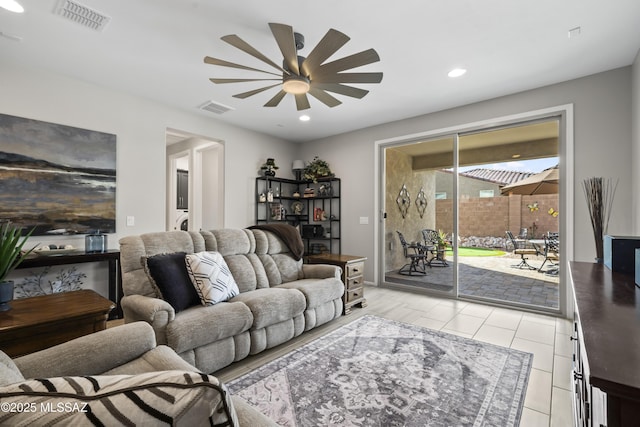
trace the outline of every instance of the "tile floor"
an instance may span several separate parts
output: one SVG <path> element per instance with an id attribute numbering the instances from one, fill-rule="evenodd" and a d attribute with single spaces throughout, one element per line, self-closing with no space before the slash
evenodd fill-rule
<path id="1" fill-rule="evenodd" d="M 357 311 L 365 311 L 388 318 L 418 325 L 470 338 L 532 353 L 534 358 L 520 426 L 573 426 L 570 377 L 572 349 L 570 338 L 573 323 L 566 319 L 454 300 L 413 294 L 408 296 L 406 292 L 372 287 L 366 287 L 365 294 L 370 307 Z"/>

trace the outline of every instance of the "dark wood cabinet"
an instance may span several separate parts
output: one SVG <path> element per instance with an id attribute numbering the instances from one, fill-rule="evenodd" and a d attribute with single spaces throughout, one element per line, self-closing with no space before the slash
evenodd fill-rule
<path id="1" fill-rule="evenodd" d="M 577 426 L 640 426 L 640 289 L 634 284 L 634 277 L 611 271 L 602 264 L 571 262 L 570 268 L 574 297 L 574 329 L 572 339 L 574 344 L 573 367 L 574 418 Z"/>
<path id="2" fill-rule="evenodd" d="M 285 222 L 299 228 L 305 247 L 305 254 L 310 255 L 325 253 L 339 254 L 341 250 L 341 209 L 340 200 L 341 182 L 339 178 L 332 177 L 318 179 L 318 183 L 266 176 L 256 177 L 255 186 L 255 193 L 257 198 L 255 210 L 256 224 L 260 224 L 276 222 Z"/>
<path id="3" fill-rule="evenodd" d="M 189 184 L 188 171 L 184 170 L 177 170 L 177 192 L 176 209 L 181 210 L 188 210 L 188 194 Z"/>
<path id="4" fill-rule="evenodd" d="M 44 349 L 70 340 L 85 335 L 105 329 L 108 313 L 115 307 L 114 303 L 91 290 L 80 290 L 71 292 L 59 293 L 15 300 L 11 302 L 11 310 L 0 313 L 0 349 L 11 357 L 16 357 Z"/>

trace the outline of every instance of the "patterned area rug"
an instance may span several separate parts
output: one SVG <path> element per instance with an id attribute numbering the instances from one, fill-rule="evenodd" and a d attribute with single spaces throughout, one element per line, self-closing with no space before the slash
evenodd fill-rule
<path id="1" fill-rule="evenodd" d="M 229 389 L 281 425 L 288 426 L 518 426 L 533 355 L 424 328 L 371 316 L 365 316 L 324 336 L 229 383 Z"/>

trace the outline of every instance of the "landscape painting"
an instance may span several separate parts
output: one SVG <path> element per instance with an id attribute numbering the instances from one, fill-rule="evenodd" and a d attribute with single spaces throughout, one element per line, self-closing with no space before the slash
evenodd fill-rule
<path id="1" fill-rule="evenodd" d="M 116 175 L 116 135 L 8 115 L 0 114 L 0 222 L 9 221 L 23 228 L 23 232 L 34 230 L 33 235 L 70 234 L 85 234 L 97 231 L 115 233 Z"/>

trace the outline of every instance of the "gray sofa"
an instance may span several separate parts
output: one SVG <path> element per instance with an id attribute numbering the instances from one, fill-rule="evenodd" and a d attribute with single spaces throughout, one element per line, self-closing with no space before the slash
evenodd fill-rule
<path id="1" fill-rule="evenodd" d="M 276 426 L 274 422 L 250 406 L 240 398 L 230 396 L 225 386 L 212 376 L 200 373 L 167 346 L 156 346 L 155 335 L 152 328 L 143 321 L 116 327 L 78 338 L 38 352 L 12 359 L 0 351 L 0 401 L 3 405 L 0 414 L 0 425 L 155 425 L 200 426 L 219 425 L 242 426 Z"/>
<path id="2" fill-rule="evenodd" d="M 144 321 L 153 326 L 158 344 L 165 344 L 172 348 L 186 361 L 204 372 L 212 373 L 234 362 L 283 343 L 309 330 L 339 317 L 342 312 L 342 296 L 344 288 L 338 267 L 327 265 L 309 265 L 295 259 L 285 241 L 272 232 L 258 229 L 222 229 L 202 232 L 173 231 L 152 233 L 120 238 L 123 296 L 121 301 L 125 322 Z M 150 281 L 144 267 L 145 257 L 161 254 L 181 252 L 191 254 L 204 251 L 215 251 L 221 253 L 239 288 L 240 294 L 227 301 L 212 305 L 197 305 L 178 312 L 168 303 L 162 299 Z"/>

